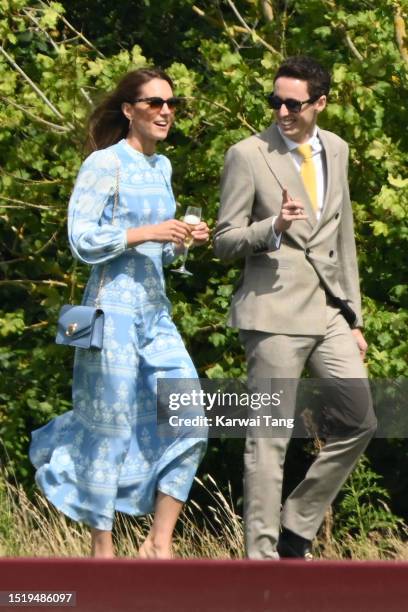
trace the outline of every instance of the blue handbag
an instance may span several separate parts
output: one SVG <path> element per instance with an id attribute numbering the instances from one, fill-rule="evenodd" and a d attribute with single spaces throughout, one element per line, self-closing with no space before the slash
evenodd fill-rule
<path id="1" fill-rule="evenodd" d="M 90 306 L 74 305 L 67 304 L 62 307 L 59 315 L 56 339 L 56 343 L 86 349 L 102 349 L 103 343 L 104 313 L 102 309 Z"/>
<path id="2" fill-rule="evenodd" d="M 97 295 L 95 301 L 95 306 L 91 306 L 66 304 L 60 310 L 57 327 L 56 343 L 85 349 L 92 349 L 101 350 L 103 345 L 104 315 L 103 311 L 99 306 L 99 300 L 100 294 L 104 281 L 105 269 L 103 269 L 100 279 Z M 114 201 L 112 216 L 112 223 L 114 223 L 114 218 L 119 200 L 119 182 L 120 164 L 118 160 Z"/>

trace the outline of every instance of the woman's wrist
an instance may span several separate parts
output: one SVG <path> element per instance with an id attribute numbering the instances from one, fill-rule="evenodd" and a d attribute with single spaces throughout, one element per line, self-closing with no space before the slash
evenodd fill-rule
<path id="1" fill-rule="evenodd" d="M 138 228 L 129 228 L 126 235 L 127 243 L 128 247 L 132 247 L 147 241 L 154 240 L 154 235 L 152 231 L 152 226 L 143 226 Z"/>

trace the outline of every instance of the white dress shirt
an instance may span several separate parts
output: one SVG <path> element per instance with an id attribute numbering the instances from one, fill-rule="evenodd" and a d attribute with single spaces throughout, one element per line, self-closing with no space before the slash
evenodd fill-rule
<path id="1" fill-rule="evenodd" d="M 316 212 L 317 221 L 320 219 L 323 208 L 326 185 L 326 175 L 325 166 L 322 153 L 323 153 L 323 148 L 317 134 L 317 127 L 315 127 L 313 134 L 307 142 L 301 144 L 310 144 L 312 148 L 312 157 L 316 172 L 317 188 L 317 196 L 318 208 Z M 277 126 L 281 136 L 285 143 L 289 151 L 294 164 L 299 174 L 303 159 L 302 155 L 297 150 L 299 144 L 291 140 L 284 135 L 278 126 Z M 281 239 L 281 234 L 275 234 L 275 230 L 273 238 L 276 247 L 279 248 Z M 275 226 L 276 216 L 272 219 L 273 231 Z M 288 194 L 292 197 L 296 197 L 298 194 Z"/>

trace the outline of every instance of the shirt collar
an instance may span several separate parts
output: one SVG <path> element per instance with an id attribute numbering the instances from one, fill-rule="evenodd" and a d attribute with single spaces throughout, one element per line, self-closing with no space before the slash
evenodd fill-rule
<path id="1" fill-rule="evenodd" d="M 307 142 L 307 144 L 310 144 L 313 152 L 318 152 L 322 150 L 322 146 L 318 137 L 318 133 L 317 126 L 315 126 L 313 133 L 311 137 Z M 300 144 L 291 140 L 284 135 L 281 130 L 277 124 L 277 128 L 283 140 L 287 147 L 290 152 L 294 151 Z"/>

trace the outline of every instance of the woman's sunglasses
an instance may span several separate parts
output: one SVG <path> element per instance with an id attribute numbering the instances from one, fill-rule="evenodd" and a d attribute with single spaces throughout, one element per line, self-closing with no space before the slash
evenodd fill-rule
<path id="1" fill-rule="evenodd" d="M 164 104 L 167 104 L 169 110 L 173 111 L 183 103 L 183 98 L 177 97 L 173 97 L 166 99 L 159 97 L 145 97 L 143 98 L 136 98 L 133 103 L 142 102 L 146 102 L 152 109 L 157 110 L 161 110 Z"/>
<path id="2" fill-rule="evenodd" d="M 279 110 L 283 104 L 285 105 L 288 111 L 295 113 L 300 113 L 304 104 L 312 103 L 316 101 L 320 96 L 316 96 L 304 101 L 300 101 L 295 99 L 287 98 L 288 99 L 283 99 L 276 95 L 270 94 L 267 99 L 270 107 L 274 110 Z"/>

